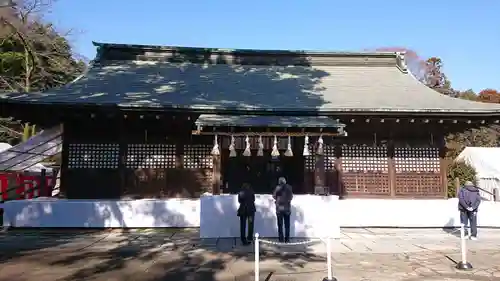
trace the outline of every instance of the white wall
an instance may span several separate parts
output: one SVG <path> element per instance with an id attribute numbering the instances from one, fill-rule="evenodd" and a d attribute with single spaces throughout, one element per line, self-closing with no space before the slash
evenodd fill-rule
<path id="1" fill-rule="evenodd" d="M 7 201 L 4 205 L 4 224 L 19 227 L 92 227 L 96 228 L 111 227 L 126 227 L 130 228 L 153 227 L 200 227 L 200 200 L 178 199 L 156 200 L 152 199 L 136 200 L 67 200 L 35 199 L 33 200 L 25 200 Z"/>
<path id="2" fill-rule="evenodd" d="M 458 227 L 460 223 L 458 208 L 458 199 L 454 198 L 442 200 L 423 200 L 357 199 L 340 200 L 338 209 L 342 211 L 339 218 L 341 227 L 451 227 L 453 226 Z M 481 203 L 478 214 L 478 225 L 488 227 L 500 227 L 500 202 L 485 201 Z"/>
<path id="3" fill-rule="evenodd" d="M 208 236 L 220 235 L 225 236 L 236 236 L 239 225 L 236 210 L 237 204 L 233 195 L 220 195 L 229 197 L 226 203 L 211 201 L 213 212 L 202 210 L 199 199 L 135 200 L 100 201 L 96 200 L 52 200 L 48 199 L 7 201 L 4 205 L 4 222 L 19 227 L 176 227 L 200 227 L 200 209 L 202 218 L 202 234 Z M 336 200 L 311 195 L 303 197 L 297 195 L 294 200 L 295 210 L 292 220 L 295 236 L 321 236 L 322 229 L 314 225 L 329 224 L 344 227 L 434 227 L 456 226 L 460 225 L 457 199 L 439 200 L 400 200 L 378 199 L 358 199 Z M 257 201 L 258 210 L 256 230 L 265 235 L 272 235 L 276 230 L 272 199 L 265 195 Z M 478 212 L 478 222 L 480 226 L 500 227 L 500 202 L 483 201 Z M 220 233 L 204 234 L 203 224 L 210 225 Z"/>
<path id="4" fill-rule="evenodd" d="M 319 238 L 330 237 L 335 238 L 340 236 L 340 230 L 336 216 L 323 216 L 329 214 L 324 210 L 328 210 L 332 213 L 336 213 L 336 207 L 338 204 L 338 196 L 294 195 L 290 221 L 290 236 L 295 238 L 306 237 L 312 237 Z M 238 204 L 236 195 L 220 195 L 216 196 L 203 196 L 201 199 L 201 213 L 200 238 L 227 237 L 239 237 L 239 217 L 237 217 Z M 256 195 L 255 233 L 259 233 L 263 237 L 277 237 L 277 223 L 275 205 L 274 200 L 271 195 Z"/>

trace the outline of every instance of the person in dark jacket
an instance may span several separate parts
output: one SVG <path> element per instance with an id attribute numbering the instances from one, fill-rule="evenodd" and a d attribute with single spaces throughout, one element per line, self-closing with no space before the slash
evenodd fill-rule
<path id="1" fill-rule="evenodd" d="M 238 194 L 238 198 L 239 206 L 237 213 L 240 219 L 240 237 L 243 245 L 249 245 L 253 239 L 254 223 L 254 219 L 256 210 L 255 203 L 255 194 L 248 183 L 244 183 L 241 190 Z M 248 222 L 248 235 L 246 232 L 246 228 Z"/>
<path id="2" fill-rule="evenodd" d="M 460 212 L 460 218 L 461 222 L 467 227 L 470 223 L 469 239 L 473 240 L 477 240 L 477 216 L 478 208 L 481 202 L 481 197 L 478 189 L 471 181 L 467 181 L 464 186 L 460 189 L 459 194 L 459 201 L 458 208 Z"/>
<path id="3" fill-rule="evenodd" d="M 286 179 L 284 177 L 280 177 L 277 185 L 273 193 L 273 197 L 275 201 L 278 228 L 278 232 L 279 242 L 283 242 L 288 243 L 290 238 L 290 223 L 291 207 L 291 203 L 293 196 L 292 187 L 286 183 Z M 283 226 L 284 230 L 285 233 L 283 233 Z"/>

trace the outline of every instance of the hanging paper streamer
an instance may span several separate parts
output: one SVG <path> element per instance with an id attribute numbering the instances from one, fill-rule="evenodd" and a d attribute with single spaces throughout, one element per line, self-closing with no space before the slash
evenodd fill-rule
<path id="1" fill-rule="evenodd" d="M 214 144 L 213 148 L 211 152 L 212 155 L 216 156 L 220 155 L 220 152 L 218 143 L 218 139 L 217 135 L 215 135 L 214 140 Z"/>
<path id="2" fill-rule="evenodd" d="M 263 152 L 264 146 L 262 139 L 261 135 L 260 137 L 259 135 L 258 142 L 258 147 L 257 156 L 263 156 Z"/>
<path id="3" fill-rule="evenodd" d="M 287 148 L 284 154 L 285 156 L 289 157 L 293 157 L 293 153 L 292 149 L 291 138 L 292 137 L 288 136 Z"/>
<path id="4" fill-rule="evenodd" d="M 323 141 L 322 136 L 319 136 L 319 138 L 317 142 L 318 145 L 317 148 L 316 154 L 319 155 L 323 155 Z"/>
<path id="5" fill-rule="evenodd" d="M 304 142 L 303 155 L 304 156 L 308 156 L 310 155 L 309 148 L 309 138 L 306 134 Z"/>
<path id="6" fill-rule="evenodd" d="M 245 140 L 246 146 L 245 151 L 244 149 L 243 156 L 249 157 L 250 155 L 251 157 L 250 141 L 248 136 L 246 136 Z"/>
<path id="7" fill-rule="evenodd" d="M 278 137 L 274 136 L 274 141 L 272 150 L 271 155 L 273 157 L 279 157 L 280 154 L 278 149 L 277 142 L 277 138 Z"/>
<path id="8" fill-rule="evenodd" d="M 235 148 L 235 141 L 234 136 L 231 136 L 231 141 L 229 147 L 230 152 L 229 157 L 235 157 L 237 156 Z"/>

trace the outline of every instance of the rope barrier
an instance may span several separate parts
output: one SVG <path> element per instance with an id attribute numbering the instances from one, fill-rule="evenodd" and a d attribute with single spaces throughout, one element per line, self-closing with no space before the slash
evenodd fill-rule
<path id="1" fill-rule="evenodd" d="M 316 242 L 321 241 L 326 244 L 327 264 L 327 277 L 324 278 L 323 281 L 336 281 L 337 279 L 333 277 L 331 250 L 331 237 L 323 238 L 318 239 L 320 240 L 309 240 L 294 242 L 285 242 L 287 243 L 273 241 L 259 238 L 259 234 L 255 232 L 254 241 L 254 252 L 255 256 L 254 263 L 254 281 L 260 281 L 260 243 L 281 246 L 287 246 L 308 245 Z"/>
<path id="2" fill-rule="evenodd" d="M 278 242 L 270 240 L 262 239 L 263 238 L 259 239 L 259 242 L 267 244 L 275 245 L 280 246 L 289 246 L 306 245 L 311 244 L 317 242 L 318 242 L 318 240 L 308 240 L 295 242 Z"/>

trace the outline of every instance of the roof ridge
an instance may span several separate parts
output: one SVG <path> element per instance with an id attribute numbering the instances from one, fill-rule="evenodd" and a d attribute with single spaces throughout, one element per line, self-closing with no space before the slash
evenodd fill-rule
<path id="1" fill-rule="evenodd" d="M 302 54 L 325 56 L 371 56 L 394 57 L 398 56 L 398 52 L 388 52 L 386 51 L 378 52 L 356 51 L 358 52 L 348 51 L 320 50 L 298 50 L 258 49 L 223 48 L 211 47 L 194 47 L 184 46 L 162 45 L 131 44 L 113 43 L 105 43 L 92 41 L 93 45 L 99 48 L 110 49 L 127 49 L 132 50 L 155 51 L 174 51 L 183 50 L 188 52 L 190 51 L 196 53 L 223 53 L 232 54 L 236 53 L 247 54 L 260 54 L 279 55 Z"/>
<path id="2" fill-rule="evenodd" d="M 268 50 L 241 50 L 206 48 L 180 47 L 175 47 L 140 45 L 112 44 L 94 42 L 94 45 L 98 46 L 95 62 L 112 61 L 135 61 L 133 60 L 146 61 L 187 62 L 215 64 L 249 65 L 312 66 L 377 66 L 398 67 L 402 72 L 406 72 L 406 67 L 403 62 L 404 58 L 401 54 L 394 52 L 383 52 L 379 53 L 367 52 L 330 52 L 310 51 Z"/>

